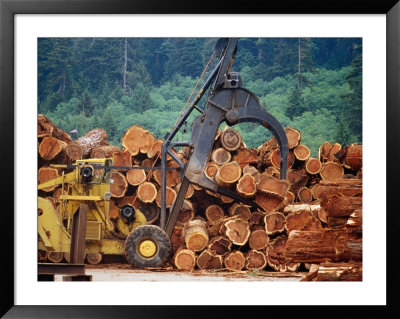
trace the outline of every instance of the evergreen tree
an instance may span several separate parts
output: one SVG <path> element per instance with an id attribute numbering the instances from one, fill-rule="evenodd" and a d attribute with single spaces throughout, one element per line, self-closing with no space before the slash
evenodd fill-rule
<path id="1" fill-rule="evenodd" d="M 148 88 L 146 88 L 141 82 L 136 85 L 132 95 L 133 106 L 133 110 L 134 110 L 141 113 L 146 110 L 150 108 L 151 104 L 150 92 Z"/>
<path id="2" fill-rule="evenodd" d="M 112 112 L 110 108 L 107 108 L 107 109 L 104 114 L 101 123 L 102 127 L 107 133 L 110 141 L 114 139 L 117 127 L 116 126 L 114 118 Z"/>
<path id="3" fill-rule="evenodd" d="M 84 115 L 88 117 L 92 115 L 93 112 L 95 107 L 93 103 L 92 98 L 88 92 L 88 91 L 85 90 L 81 98 L 79 103 L 77 104 L 76 109 L 77 112 L 82 113 L 82 111 Z"/>

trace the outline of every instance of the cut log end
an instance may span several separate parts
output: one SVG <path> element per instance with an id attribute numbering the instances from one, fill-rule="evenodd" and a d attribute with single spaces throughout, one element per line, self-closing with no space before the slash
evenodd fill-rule
<path id="1" fill-rule="evenodd" d="M 178 249 L 174 257 L 174 263 L 177 268 L 183 270 L 188 271 L 192 271 L 194 268 L 196 264 L 196 256 L 194 252 L 188 249 Z"/>
<path id="2" fill-rule="evenodd" d="M 245 265 L 246 260 L 244 254 L 240 251 L 236 251 L 229 253 L 224 259 L 224 264 L 226 269 L 233 271 L 239 271 L 243 269 Z"/>
<path id="3" fill-rule="evenodd" d="M 306 163 L 305 166 L 306 171 L 310 174 L 314 175 L 319 173 L 322 167 L 322 163 L 316 158 L 309 158 Z"/>
<path id="4" fill-rule="evenodd" d="M 137 194 L 138 198 L 144 203 L 152 203 L 156 198 L 157 194 L 157 190 L 154 184 L 150 182 L 145 182 L 138 186 Z"/>
<path id="5" fill-rule="evenodd" d="M 224 226 L 225 230 L 225 234 L 230 240 L 234 244 L 242 246 L 246 244 L 250 235 L 250 230 L 248 222 L 245 221 L 241 219 L 233 219 L 235 220 L 230 220 L 226 222 L 225 222 Z"/>
<path id="6" fill-rule="evenodd" d="M 282 213 L 276 212 L 268 214 L 264 217 L 265 230 L 268 235 L 272 235 L 280 233 L 284 231 L 286 220 L 285 216 Z"/>
<path id="7" fill-rule="evenodd" d="M 335 162 L 327 162 L 323 164 L 323 165 L 320 172 L 320 175 L 323 180 L 327 180 L 340 179 L 344 174 L 344 168 L 339 164 Z"/>
<path id="8" fill-rule="evenodd" d="M 223 130 L 220 137 L 221 145 L 228 151 L 234 151 L 238 149 L 241 145 L 242 141 L 242 139 L 238 131 L 235 130 L 230 128 L 226 128 L 228 129 Z"/>
<path id="9" fill-rule="evenodd" d="M 307 146 L 303 144 L 300 144 L 296 147 L 295 147 L 293 151 L 295 156 L 297 160 L 302 161 L 306 161 L 310 156 L 310 150 Z"/>
<path id="10" fill-rule="evenodd" d="M 246 173 L 239 179 L 236 185 L 236 189 L 239 194 L 245 197 L 251 197 L 255 194 L 257 189 L 257 185 L 254 178 L 250 173 Z"/>
<path id="11" fill-rule="evenodd" d="M 223 148 L 216 148 L 218 149 L 214 150 L 211 157 L 213 161 L 214 162 L 219 165 L 222 165 L 230 161 L 231 159 L 231 153 Z"/>

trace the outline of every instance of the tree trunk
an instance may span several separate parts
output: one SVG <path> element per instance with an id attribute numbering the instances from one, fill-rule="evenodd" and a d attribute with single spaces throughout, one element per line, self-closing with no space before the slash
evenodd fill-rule
<path id="1" fill-rule="evenodd" d="M 177 195 L 174 189 L 170 188 L 171 187 L 166 187 L 166 208 L 168 208 L 172 206 L 172 205 L 175 201 Z M 158 190 L 156 197 L 156 202 L 157 206 L 161 208 L 161 189 Z"/>
<path id="2" fill-rule="evenodd" d="M 253 149 L 249 149 L 244 147 L 240 147 L 240 148 L 236 150 L 236 154 L 234 155 L 232 160 L 237 162 L 241 168 L 242 168 L 253 163 L 257 163 L 258 161 L 257 150 Z"/>
<path id="3" fill-rule="evenodd" d="M 57 168 L 49 167 L 41 167 L 38 172 L 39 185 L 40 184 L 41 184 L 56 178 L 59 177 L 59 171 Z M 46 192 L 50 192 L 54 190 L 57 186 L 58 185 L 53 185 L 55 186 L 51 186 L 41 189 Z"/>
<path id="4" fill-rule="evenodd" d="M 218 205 L 215 204 L 208 206 L 205 212 L 206 219 L 211 222 L 214 223 L 219 221 L 223 219 L 224 217 L 224 212 L 222 208 Z"/>
<path id="5" fill-rule="evenodd" d="M 230 252 L 232 247 L 232 242 L 225 236 L 216 236 L 218 237 L 213 237 L 209 242 L 207 249 L 208 250 L 212 253 L 218 255 L 224 256 Z"/>
<path id="6" fill-rule="evenodd" d="M 209 239 L 206 228 L 206 223 L 198 218 L 194 220 L 190 221 L 184 226 L 183 231 L 183 235 L 185 239 L 186 247 L 191 250 L 196 252 L 201 251 L 205 249 L 209 241 Z"/>
<path id="7" fill-rule="evenodd" d="M 322 167 L 322 163 L 316 158 L 309 158 L 306 162 L 305 167 L 306 171 L 310 174 L 314 175 L 319 173 Z"/>
<path id="8" fill-rule="evenodd" d="M 224 223 L 224 234 L 232 243 L 237 245 L 242 246 L 246 244 L 249 238 L 250 234 L 250 230 L 248 222 L 245 221 L 241 219 L 233 219 L 235 220 L 230 220 Z"/>
<path id="9" fill-rule="evenodd" d="M 53 252 L 53 251 L 48 253 L 48 260 L 53 263 L 59 263 L 63 260 L 64 256 L 62 252 Z"/>
<path id="10" fill-rule="evenodd" d="M 241 195 L 245 197 L 251 197 L 256 194 L 257 186 L 254 177 L 249 173 L 247 173 L 242 176 L 238 181 L 236 185 L 236 191 Z"/>
<path id="11" fill-rule="evenodd" d="M 145 182 L 141 184 L 140 184 L 137 191 L 137 195 L 141 202 L 142 201 L 144 203 L 152 203 L 156 198 L 157 194 L 157 190 L 154 184 L 150 182 Z"/>
<path id="12" fill-rule="evenodd" d="M 321 222 L 310 209 L 301 210 L 289 213 L 286 217 L 286 221 L 285 226 L 286 232 L 289 233 L 294 230 L 309 231 L 317 231 L 322 229 L 322 225 Z"/>
<path id="13" fill-rule="evenodd" d="M 285 272 L 288 270 L 288 263 L 285 259 L 285 255 L 284 255 L 287 242 L 287 237 L 284 235 L 282 235 L 270 241 L 270 242 L 266 249 L 266 253 L 268 265 L 276 271 Z M 294 268 L 294 265 L 290 266 Z"/>
<path id="14" fill-rule="evenodd" d="M 265 227 L 259 226 L 255 226 L 251 232 L 249 239 L 249 247 L 254 250 L 261 250 L 266 248 L 269 242 L 269 237 L 264 228 Z"/>
<path id="15" fill-rule="evenodd" d="M 222 146 L 228 151 L 235 151 L 241 146 L 242 140 L 242 139 L 238 131 L 235 130 L 230 128 L 226 128 L 228 129 L 223 130 L 220 137 L 220 141 Z"/>
<path id="16" fill-rule="evenodd" d="M 113 154 L 113 152 L 118 151 L 119 151 L 119 148 L 117 146 L 109 145 L 105 145 L 103 146 L 97 147 L 91 150 L 90 158 L 94 159 L 97 158 L 99 159 L 104 158 L 111 158 Z"/>
<path id="17" fill-rule="evenodd" d="M 132 156 L 139 154 L 141 148 L 143 148 L 147 149 L 147 148 L 151 149 L 151 146 L 148 145 L 149 141 L 146 133 L 147 131 L 142 127 L 138 125 L 133 125 L 126 131 L 122 137 L 121 142 L 123 147 L 130 152 Z"/>
<path id="18" fill-rule="evenodd" d="M 67 146 L 67 143 L 52 137 L 44 137 L 39 146 L 39 155 L 45 160 L 49 161 L 55 158 L 61 154 L 64 153 Z"/>
<path id="19" fill-rule="evenodd" d="M 344 175 L 344 171 L 343 167 L 339 164 L 335 162 L 330 161 L 323 164 L 322 169 L 321 167 L 320 175 L 323 180 L 327 180 L 340 179 Z"/>
<path id="20" fill-rule="evenodd" d="M 111 175 L 111 180 L 113 180 L 112 184 L 110 186 L 110 190 L 112 197 L 118 197 L 116 198 L 122 197 L 124 196 L 128 187 L 128 183 L 126 179 L 125 175 L 119 172 L 112 172 Z"/>
<path id="21" fill-rule="evenodd" d="M 197 265 L 201 270 L 220 269 L 222 268 L 223 260 L 222 256 L 221 255 L 217 255 L 207 249 L 206 249 L 198 256 L 197 261 Z"/>
<path id="22" fill-rule="evenodd" d="M 175 266 L 179 269 L 187 271 L 191 271 L 195 269 L 194 268 L 196 264 L 196 254 L 191 250 L 187 249 L 183 249 L 182 247 L 178 249 L 173 258 Z"/>
<path id="23" fill-rule="evenodd" d="M 100 263 L 101 262 L 103 258 L 102 254 L 98 253 L 89 253 L 86 255 L 86 259 L 88 263 L 92 265 L 96 265 Z"/>
<path id="24" fill-rule="evenodd" d="M 302 187 L 298 192 L 298 198 L 301 203 L 310 203 L 313 199 L 312 193 L 310 189 L 306 187 Z"/>
<path id="25" fill-rule="evenodd" d="M 82 159 L 88 157 L 92 150 L 92 149 L 109 144 L 106 131 L 103 129 L 97 128 L 90 131 L 83 136 L 68 144 L 66 148 L 66 152 L 68 156 L 71 160 L 77 160 Z"/>
<path id="26" fill-rule="evenodd" d="M 264 269 L 267 265 L 267 260 L 266 256 L 263 252 L 255 250 L 251 250 L 246 253 L 245 258 L 245 269 L 250 270 L 257 269 L 255 270 L 260 270 Z"/>
<path id="27" fill-rule="evenodd" d="M 310 263 L 314 262 L 335 261 L 347 261 L 351 260 L 360 261 L 362 258 L 362 239 L 354 232 L 343 229 L 324 229 L 317 231 L 293 231 L 289 233 L 289 238 L 286 246 L 285 255 L 290 262 L 305 262 Z"/>
<path id="28" fill-rule="evenodd" d="M 219 168 L 215 176 L 215 182 L 219 185 L 225 187 L 230 187 L 235 183 L 236 183 L 241 176 L 242 170 L 241 172 L 241 168 L 237 162 L 233 161 L 231 162 L 226 163 Z"/>
<path id="29" fill-rule="evenodd" d="M 131 169 L 126 172 L 126 177 L 129 184 L 133 186 L 137 186 L 141 184 L 146 181 L 146 174 L 144 170 L 142 169 Z M 135 165 L 135 167 L 140 167 L 136 165 Z"/>
<path id="30" fill-rule="evenodd" d="M 296 159 L 300 161 L 307 161 L 310 156 L 310 150 L 307 146 L 303 144 L 299 144 L 298 146 L 294 148 L 293 152 L 295 156 Z"/>
<path id="31" fill-rule="evenodd" d="M 125 150 L 120 150 L 113 152 L 112 156 L 113 158 L 113 165 L 116 166 L 132 166 L 132 157 L 130 152 Z M 122 171 L 124 172 L 128 170 L 126 169 L 116 169 L 113 171 Z"/>
<path id="32" fill-rule="evenodd" d="M 212 156 L 211 157 L 213 162 L 219 165 L 219 166 L 229 162 L 231 159 L 231 153 L 223 148 L 217 148 L 212 152 Z"/>
<path id="33" fill-rule="evenodd" d="M 285 228 L 286 219 L 284 215 L 283 214 L 278 212 L 274 212 L 274 213 L 267 214 L 264 218 L 265 230 L 268 235 L 274 235 L 283 232 Z"/>
<path id="34" fill-rule="evenodd" d="M 241 251 L 236 251 L 229 253 L 224 259 L 224 264 L 226 269 L 233 271 L 240 271 L 244 268 L 246 259 L 245 258 L 245 257 Z"/>

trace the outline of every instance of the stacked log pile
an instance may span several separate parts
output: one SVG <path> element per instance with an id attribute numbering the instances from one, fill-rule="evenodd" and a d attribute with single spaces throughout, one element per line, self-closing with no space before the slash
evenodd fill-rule
<path id="1" fill-rule="evenodd" d="M 225 196 L 202 189 L 195 185 L 190 185 L 181 211 L 171 237 L 173 249 L 170 263 L 178 269 L 187 270 L 272 271 L 286 272 L 295 271 L 310 271 L 305 280 L 361 280 L 362 258 L 362 146 L 354 144 L 343 147 L 339 144 L 326 142 L 321 145 L 318 156 L 312 158 L 309 148 L 301 142 L 301 132 L 293 128 L 285 128 L 289 144 L 288 179 L 280 180 L 279 145 L 274 137 L 256 149 L 247 148 L 238 131 L 229 128 L 218 132 L 204 173 L 217 184 L 235 191 L 242 196 L 257 203 L 262 209 L 254 209 Z M 156 139 L 152 133 L 137 125 L 131 126 L 121 138 L 122 149 L 109 145 L 106 134 L 97 129 L 74 141 L 58 129 L 46 118 L 40 115 L 38 120 L 39 152 L 40 160 L 39 181 L 42 182 L 40 170 L 52 163 L 68 163 L 79 158 L 114 158 L 114 166 L 140 166 L 145 168 L 132 170 L 115 170 L 112 174 L 110 217 L 114 222 L 118 219 L 120 207 L 129 203 L 144 213 L 149 224 L 157 224 L 160 212 L 161 190 L 161 171 L 145 169 L 154 166 L 160 166 L 161 140 Z M 167 170 L 167 208 L 173 204 L 181 182 L 177 170 Z M 58 189 L 46 190 L 46 197 L 51 197 L 56 206 Z M 185 163 L 187 149 L 176 151 L 176 155 Z M 175 161 L 168 156 L 168 167 L 177 167 Z M 55 170 L 46 172 L 46 176 L 56 176 L 61 172 Z M 51 145 L 46 148 L 39 146 L 48 138 L 44 145 Z"/>

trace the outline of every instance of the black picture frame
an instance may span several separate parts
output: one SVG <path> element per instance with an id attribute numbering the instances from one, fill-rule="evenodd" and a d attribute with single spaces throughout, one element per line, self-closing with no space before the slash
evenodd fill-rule
<path id="1" fill-rule="evenodd" d="M 395 275 L 397 244 L 400 240 L 395 228 L 398 224 L 398 215 L 394 199 L 398 178 L 398 169 L 394 169 L 399 158 L 400 80 L 400 21 L 400 4 L 398 0 L 385 1 L 369 0 L 284 1 L 264 2 L 249 1 L 238 3 L 234 1 L 211 1 L 207 0 L 199 2 L 184 1 L 142 0 L 131 1 L 125 0 L 29 0 L 0 0 L 0 111 L 1 149 L 3 153 L 1 157 L 2 183 L 2 225 L 6 225 L 0 232 L 2 246 L 1 299 L 1 315 L 7 318 L 134 318 L 184 317 L 207 317 L 212 314 L 224 318 L 228 312 L 245 319 L 249 314 L 247 307 L 199 307 L 194 308 L 185 306 L 179 307 L 163 306 L 157 307 L 149 306 L 15 306 L 14 269 L 14 215 L 9 212 L 14 212 L 14 172 L 19 169 L 14 164 L 14 29 L 14 14 L 193 14 L 227 14 L 231 13 L 244 14 L 304 14 L 385 14 L 387 21 L 386 37 L 387 41 L 387 100 L 386 159 L 387 195 L 386 199 L 387 235 L 387 277 L 381 279 L 387 282 L 387 305 L 374 307 L 364 306 L 351 307 L 345 306 L 313 307 L 311 314 L 309 307 L 290 306 L 283 309 L 279 307 L 270 307 L 265 314 L 269 316 L 278 315 L 292 316 L 313 315 L 316 310 L 334 316 L 350 317 L 359 316 L 365 313 L 373 316 L 394 317 L 399 315 L 398 298 L 396 292 L 399 282 L 399 277 Z"/>

